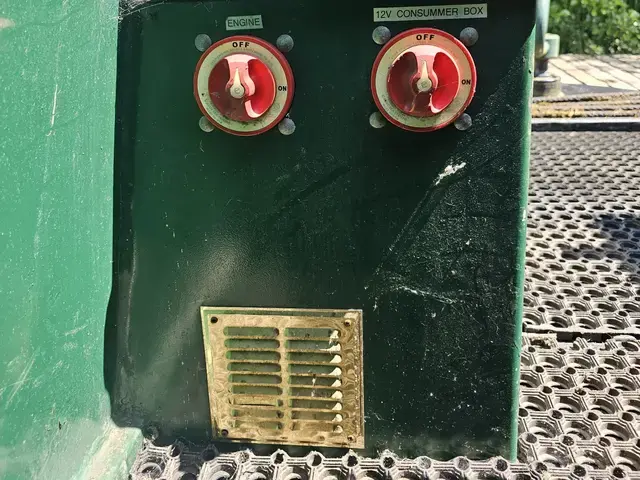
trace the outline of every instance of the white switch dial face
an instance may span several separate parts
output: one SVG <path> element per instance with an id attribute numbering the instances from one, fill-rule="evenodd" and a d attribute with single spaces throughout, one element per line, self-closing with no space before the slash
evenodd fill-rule
<path id="1" fill-rule="evenodd" d="M 436 130 L 452 123 L 463 113 L 471 101 L 475 92 L 476 82 L 476 72 L 474 62 L 466 47 L 454 37 L 447 33 L 435 29 L 422 28 L 406 31 L 391 39 L 380 52 L 373 67 L 371 87 L 377 105 L 385 117 L 392 123 L 408 130 L 421 131 Z M 444 50 L 453 60 L 457 66 L 460 74 L 460 85 L 458 93 L 451 103 L 441 112 L 433 116 L 419 117 L 408 114 L 398 108 L 391 99 L 388 90 L 388 82 L 389 74 L 394 63 L 404 52 L 413 47 L 423 45 L 430 45 Z M 418 89 L 429 90 L 428 78 L 425 74 L 425 80 L 418 85 Z"/>
<path id="2" fill-rule="evenodd" d="M 291 69 L 283 55 L 274 47 L 262 40 L 254 37 L 244 36 L 237 36 L 225 39 L 212 45 L 202 56 L 197 66 L 194 81 L 195 96 L 202 111 L 215 126 L 225 131 L 239 135 L 254 135 L 268 130 L 276 125 L 286 114 L 290 107 L 293 95 L 294 85 Z M 257 118 L 247 121 L 239 121 L 226 117 L 217 109 L 212 100 L 209 89 L 209 80 L 213 69 L 221 61 L 233 54 L 241 54 L 250 55 L 261 61 L 270 71 L 276 83 L 276 92 L 274 102 L 264 114 Z M 238 84 L 231 88 L 230 95 L 236 98 L 242 98 L 244 91 L 240 92 L 242 86 Z"/>

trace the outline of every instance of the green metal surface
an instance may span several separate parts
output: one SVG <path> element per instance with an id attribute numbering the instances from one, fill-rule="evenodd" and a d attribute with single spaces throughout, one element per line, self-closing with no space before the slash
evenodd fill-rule
<path id="1" fill-rule="evenodd" d="M 104 388 L 103 371 L 105 313 L 110 289 L 112 237 L 113 138 L 117 23 L 117 0 L 21 0 L 0 3 L 0 254 L 2 258 L 0 345 L 0 477 L 4 480 L 126 478 L 127 459 L 136 450 L 136 431 L 117 428 L 110 419 L 109 400 Z"/>
<path id="2" fill-rule="evenodd" d="M 394 2 L 287 1 L 243 0 L 232 2 L 168 2 L 146 7 L 125 17 L 120 38 L 116 187 L 114 288 L 109 311 L 109 338 L 106 362 L 114 419 L 122 426 L 157 425 L 162 439 L 208 440 L 211 436 L 199 309 L 202 305 L 354 309 L 364 309 L 364 342 L 366 455 L 386 448 L 411 456 L 423 454 L 443 458 L 455 455 L 515 457 L 517 394 L 521 316 L 530 97 L 535 1 L 489 0 L 489 19 L 388 23 L 393 33 L 423 25 L 457 33 L 469 25 L 480 31 L 480 41 L 472 50 L 478 70 L 478 92 L 468 111 L 475 123 L 466 133 L 452 128 L 428 134 L 409 133 L 390 126 L 374 131 L 367 119 L 375 109 L 368 84 L 371 66 L 380 47 L 372 42 L 372 8 Z M 215 41 L 225 37 L 225 17 L 262 13 L 264 30 L 246 32 L 274 42 L 281 33 L 290 33 L 296 42 L 288 57 L 296 77 L 296 92 L 291 113 L 298 129 L 288 138 L 275 131 L 251 138 L 234 137 L 219 131 L 204 133 L 197 126 L 201 115 L 192 96 L 192 75 L 200 54 L 194 47 L 195 35 L 206 32 Z M 454 2 L 403 1 L 415 5 Z"/>

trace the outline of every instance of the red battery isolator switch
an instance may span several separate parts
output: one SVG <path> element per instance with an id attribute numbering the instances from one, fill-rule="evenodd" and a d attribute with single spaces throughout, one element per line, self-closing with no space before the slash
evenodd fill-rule
<path id="1" fill-rule="evenodd" d="M 294 90 L 293 74 L 287 61 L 275 46 L 255 37 L 247 36 L 232 36 L 213 44 L 202 56 L 197 65 L 194 77 L 194 93 L 201 111 L 213 125 L 226 132 L 246 136 L 260 134 L 276 126 L 288 112 L 292 101 Z"/>
<path id="2" fill-rule="evenodd" d="M 466 47 L 457 39 L 448 33 L 433 28 L 420 28 L 406 31 L 391 39 L 383 48 L 377 57 L 372 71 L 371 86 L 375 102 L 382 113 L 390 122 L 406 130 L 425 132 L 436 130 L 451 124 L 463 113 L 472 100 L 475 93 L 477 78 L 474 61 Z"/>

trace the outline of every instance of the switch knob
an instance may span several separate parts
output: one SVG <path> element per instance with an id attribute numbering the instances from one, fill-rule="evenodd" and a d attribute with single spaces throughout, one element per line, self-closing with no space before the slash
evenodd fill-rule
<path id="1" fill-rule="evenodd" d="M 252 55 L 240 54 L 233 54 L 223 58 L 213 69 L 209 78 L 209 94 L 214 105 L 222 115 L 232 120 L 240 122 L 247 122 L 258 118 L 265 114 L 275 101 L 276 93 L 276 84 L 273 75 L 267 66 L 259 59 Z"/>
<path id="2" fill-rule="evenodd" d="M 458 40 L 448 33 L 432 28 L 419 28 L 406 31 L 393 38 L 383 47 L 375 61 L 372 73 L 371 86 L 375 102 L 383 115 L 392 123 L 404 129 L 414 131 L 433 131 L 444 127 L 454 122 L 464 111 L 473 99 L 476 85 L 476 71 L 474 62 L 467 48 Z"/>
<path id="3" fill-rule="evenodd" d="M 418 117 L 429 117 L 440 113 L 453 102 L 459 90 L 460 82 L 460 74 L 457 66 L 449 54 L 440 48 L 427 45 L 422 45 L 406 49 L 392 64 L 388 77 L 388 88 L 390 97 L 395 106 L 407 114 Z"/>
<path id="4" fill-rule="evenodd" d="M 232 36 L 212 45 L 202 56 L 196 68 L 194 79 L 194 91 L 197 102 L 203 114 L 219 129 L 237 135 L 256 135 L 271 129 L 281 121 L 288 112 L 293 98 L 294 84 L 292 71 L 284 56 L 272 45 L 256 37 L 244 36 Z"/>

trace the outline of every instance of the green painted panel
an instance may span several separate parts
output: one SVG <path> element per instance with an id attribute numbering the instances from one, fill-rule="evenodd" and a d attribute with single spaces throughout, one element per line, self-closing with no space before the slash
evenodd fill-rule
<path id="1" fill-rule="evenodd" d="M 0 343 L 0 479 L 49 479 L 124 478 L 127 470 L 125 458 L 130 452 L 136 432 L 116 428 L 111 421 L 103 377 L 104 325 L 111 280 L 113 152 L 117 18 L 117 0 L 20 0 L 0 3 L 0 246 L 2 261 Z"/>
<path id="2" fill-rule="evenodd" d="M 230 2 L 165 2 L 126 16 L 120 39 L 116 189 L 120 208 L 116 211 L 115 286 L 109 313 L 110 339 L 106 360 L 114 419 L 125 426 L 156 425 L 165 441 L 181 436 L 197 442 L 211 439 L 199 308 L 203 305 L 364 309 L 366 454 L 389 448 L 405 455 L 515 456 L 517 393 L 521 314 L 534 1 L 490 0 L 487 20 L 389 23 L 393 33 L 424 24 L 457 34 L 468 25 L 478 28 L 481 40 L 472 50 L 478 69 L 478 93 L 469 110 L 475 125 L 465 133 L 452 128 L 428 134 L 409 133 L 390 126 L 374 131 L 367 120 L 375 108 L 369 89 L 370 68 L 380 47 L 371 41 L 373 7 L 396 2 L 289 1 L 241 0 Z M 228 15 L 263 15 L 264 30 L 249 32 L 272 42 L 283 32 L 293 36 L 296 47 L 287 55 L 297 79 L 291 115 L 298 129 L 288 138 L 275 131 L 251 138 L 234 137 L 219 131 L 204 133 L 197 127 L 200 114 L 192 94 L 192 75 L 200 54 L 194 47 L 195 35 L 206 32 L 215 41 L 225 37 L 224 20 Z M 447 166 L 456 167 L 454 175 L 445 175 Z"/>

